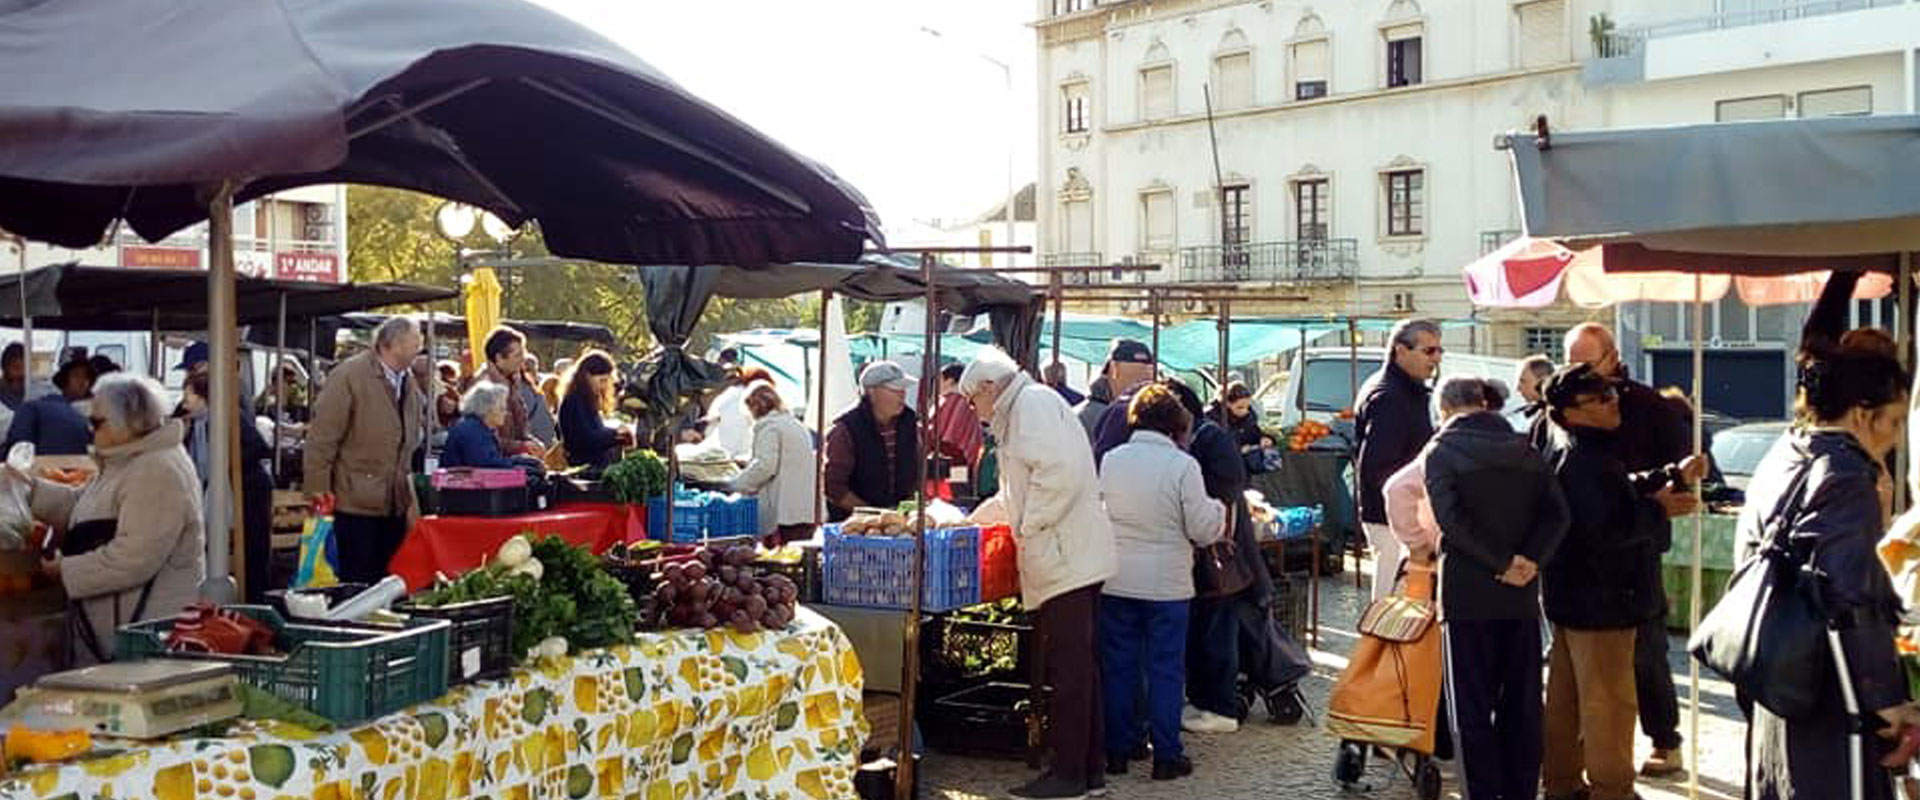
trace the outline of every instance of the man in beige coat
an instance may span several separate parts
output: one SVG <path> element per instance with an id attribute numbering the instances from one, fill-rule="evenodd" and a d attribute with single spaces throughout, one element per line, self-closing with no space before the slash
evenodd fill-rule
<path id="1" fill-rule="evenodd" d="M 335 366 L 314 405 L 304 455 L 305 490 L 310 497 L 331 499 L 334 504 L 334 534 L 340 559 L 338 575 L 345 582 L 374 583 L 388 575 L 388 562 L 402 542 L 417 511 L 409 469 L 411 456 L 422 440 L 427 399 L 409 370 L 424 341 L 416 323 L 404 317 L 391 317 L 376 329 L 373 348 Z"/>

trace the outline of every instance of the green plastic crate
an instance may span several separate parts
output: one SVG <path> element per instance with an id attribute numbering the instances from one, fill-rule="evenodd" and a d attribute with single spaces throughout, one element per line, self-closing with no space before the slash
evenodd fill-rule
<path id="1" fill-rule="evenodd" d="M 1691 588 L 1691 566 L 1663 565 L 1661 572 L 1662 581 L 1668 601 L 1667 627 L 1670 631 L 1691 632 L 1689 623 Z M 1703 618 L 1723 596 L 1732 577 L 1732 570 L 1712 568 L 1702 568 L 1701 579 L 1705 589 L 1702 595 L 1701 613 Z"/>
<path id="2" fill-rule="evenodd" d="M 450 623 L 443 619 L 411 618 L 404 626 L 344 625 L 315 625 L 289 622 L 269 606 L 236 605 L 224 607 L 268 624 L 275 632 L 275 646 L 286 654 L 272 657 L 169 652 L 164 643 L 173 626 L 173 618 L 144 621 L 119 628 L 116 634 L 116 657 L 129 662 L 161 657 L 216 661 L 234 666 L 241 680 L 346 727 L 438 698 L 448 691 Z"/>

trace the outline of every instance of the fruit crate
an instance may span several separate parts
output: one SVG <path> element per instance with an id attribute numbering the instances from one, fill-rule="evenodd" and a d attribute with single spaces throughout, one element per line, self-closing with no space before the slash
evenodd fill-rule
<path id="1" fill-rule="evenodd" d="M 116 653 L 119 660 L 136 661 L 152 658 L 174 658 L 222 662 L 234 666 L 239 679 L 346 727 L 444 696 L 448 687 L 448 658 L 451 623 L 445 620 L 414 619 L 397 626 L 290 623 L 268 606 L 237 605 L 223 607 L 267 624 L 275 633 L 275 647 L 285 655 L 261 656 L 169 652 L 164 643 L 174 624 L 172 617 L 127 625 L 116 631 Z"/>
<path id="2" fill-rule="evenodd" d="M 933 695 L 986 681 L 1025 682 L 1032 679 L 1036 642 L 1030 615 L 1016 611 L 1011 621 L 993 621 L 970 617 L 971 609 L 925 617 L 919 639 L 922 656 L 921 681 Z"/>
<path id="3" fill-rule="evenodd" d="M 1017 682 L 989 681 L 938 696 L 930 703 L 921 704 L 915 719 L 928 748 L 950 754 L 991 758 L 1032 760 L 1045 740 L 1045 697 L 1041 698 L 1036 709 L 1031 685 Z"/>
<path id="4" fill-rule="evenodd" d="M 449 685 L 455 686 L 505 677 L 512 669 L 515 659 L 511 644 L 514 630 L 513 599 L 510 595 L 435 607 L 400 604 L 395 610 L 415 617 L 450 622 Z"/>
<path id="5" fill-rule="evenodd" d="M 702 502 L 675 501 L 673 508 L 673 522 L 671 534 L 667 534 L 666 505 L 665 497 L 654 497 L 647 501 L 647 529 L 650 539 L 676 544 L 690 544 L 715 539 L 758 536 L 758 499 L 753 497 L 725 498 L 709 498 Z"/>
<path id="6" fill-rule="evenodd" d="M 602 564 L 608 573 L 622 582 L 637 605 L 642 604 L 651 597 L 657 585 L 655 575 L 667 565 L 675 563 L 688 563 L 695 560 L 696 547 L 692 545 L 663 545 L 657 542 L 648 541 L 631 545 L 625 558 L 610 553 L 602 558 Z"/>
<path id="7" fill-rule="evenodd" d="M 839 525 L 824 526 L 822 600 L 827 604 L 904 610 L 910 606 L 915 538 L 911 536 L 863 536 L 843 534 Z M 972 527 L 928 530 L 925 535 L 924 580 L 921 601 L 922 610 L 931 614 L 980 603 L 979 528 Z"/>
<path id="8" fill-rule="evenodd" d="M 1304 641 L 1310 618 L 1309 594 L 1312 584 L 1306 572 L 1285 572 L 1273 576 L 1273 593 L 1270 610 L 1273 617 L 1287 633 L 1297 641 Z"/>

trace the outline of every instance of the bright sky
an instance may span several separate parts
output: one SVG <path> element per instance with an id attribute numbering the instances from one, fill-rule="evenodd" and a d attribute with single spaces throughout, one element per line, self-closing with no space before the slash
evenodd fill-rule
<path id="1" fill-rule="evenodd" d="M 583 23 L 624 46 L 695 93 L 793 149 L 827 165 L 867 195 L 897 239 L 909 219 L 970 218 L 994 207 L 1005 195 L 1010 129 L 1015 188 L 1033 180 L 1035 169 L 1035 33 L 1028 26 L 1036 5 L 1029 0 L 681 0 L 532 0 Z M 985 55 L 1012 66 L 1012 97 L 1003 71 L 981 57 Z M 923 26 L 943 33 L 937 38 L 920 30 Z"/>

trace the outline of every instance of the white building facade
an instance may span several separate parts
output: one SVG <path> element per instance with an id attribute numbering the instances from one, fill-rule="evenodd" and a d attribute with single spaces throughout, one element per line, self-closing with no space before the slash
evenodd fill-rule
<path id="1" fill-rule="evenodd" d="M 287 190 L 234 207 L 235 268 L 241 275 L 334 283 L 350 281 L 347 259 L 347 194 L 345 185 L 326 185 Z M 69 249 L 28 242 L 24 259 L 26 268 L 72 262 L 93 266 L 159 269 L 207 269 L 209 262 L 207 225 L 203 223 L 188 227 L 160 242 L 148 242 L 123 225 L 111 232 L 108 240 L 95 248 Z"/>
<path id="2" fill-rule="evenodd" d="M 1518 234 L 1519 220 L 1509 158 L 1492 147 L 1496 133 L 1529 128 L 1543 115 L 1557 131 L 1836 113 L 1903 113 L 1914 98 L 1913 49 L 1920 44 L 1920 3 L 1901 0 L 1181 0 L 1040 0 L 1037 30 L 1040 113 L 1038 232 L 1044 260 L 1162 263 L 1150 278 L 1099 276 L 1096 280 L 1184 281 L 1295 288 L 1307 301 L 1264 305 L 1247 313 L 1360 313 L 1465 318 L 1473 314 L 1459 279 L 1459 268 Z M 1476 347 L 1502 356 L 1555 351 L 1562 331 L 1581 319 L 1613 320 L 1613 311 L 1560 307 L 1534 312 L 1480 312 Z M 1761 324 L 1798 331 L 1798 311 L 1759 321 L 1750 309 L 1732 309 L 1722 342 L 1753 341 Z M 1643 335 L 1638 315 L 1659 311 L 1631 307 L 1622 333 Z"/>

